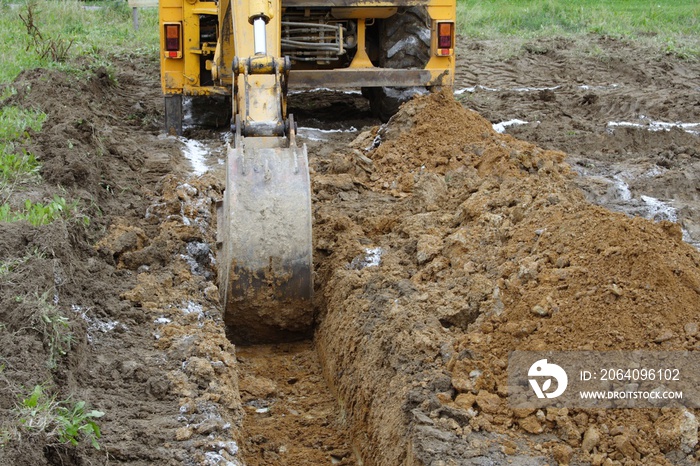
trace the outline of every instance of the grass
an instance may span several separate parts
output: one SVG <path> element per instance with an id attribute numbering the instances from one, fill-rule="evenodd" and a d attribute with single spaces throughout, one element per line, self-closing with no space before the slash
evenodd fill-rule
<path id="1" fill-rule="evenodd" d="M 130 9 L 125 1 L 116 0 L 104 2 L 79 2 L 74 0 L 56 1 L 36 0 L 24 1 L 0 0 L 0 53 L 0 84 L 12 81 L 22 70 L 36 68 L 54 68 L 77 72 L 82 69 L 76 64 L 88 62 L 95 68 L 109 65 L 113 56 L 155 55 L 158 44 L 157 9 L 139 9 L 140 29 L 133 31 Z M 20 18 L 20 14 L 26 17 L 28 4 L 32 5 L 34 23 L 45 39 L 54 41 L 58 45 L 61 40 L 64 46 L 72 40 L 66 61 L 53 61 L 50 54 L 44 55 L 34 47 L 26 26 Z"/>
<path id="2" fill-rule="evenodd" d="M 56 369 L 59 359 L 67 355 L 71 348 L 74 342 L 74 336 L 71 330 L 69 319 L 61 314 L 59 309 L 50 301 L 49 292 L 46 292 L 40 295 L 28 296 L 22 299 L 30 302 L 37 309 L 32 318 L 32 328 L 41 334 L 42 338 L 48 350 L 48 355 L 47 366 L 51 369 Z"/>
<path id="3" fill-rule="evenodd" d="M 16 185 L 40 179 L 39 171 L 40 166 L 33 154 L 29 153 L 20 146 L 29 142 L 31 131 L 40 132 L 47 115 L 40 111 L 27 110 L 13 106 L 5 106 L 0 108 L 0 194 L 5 201 L 0 206 L 0 221 L 4 222 L 27 221 L 35 226 L 47 224 L 60 218 L 79 219 L 87 225 L 90 219 L 79 212 L 77 201 L 69 202 L 61 196 L 54 195 L 52 200 L 44 203 L 26 200 L 21 209 L 13 208 L 8 201 Z"/>
<path id="4" fill-rule="evenodd" d="M 492 0 L 488 1 L 458 0 L 458 15 L 461 32 L 470 36 L 491 37 L 515 35 L 548 36 L 564 34 L 576 34 L 595 33 L 605 35 L 698 35 L 700 31 L 700 2 L 679 2 L 675 0 L 582 0 L 575 2 L 560 0 Z"/>
<path id="5" fill-rule="evenodd" d="M 113 71 L 112 59 L 116 56 L 123 58 L 145 55 L 157 56 L 158 38 L 158 20 L 157 9 L 140 9 L 140 30 L 133 31 L 131 10 L 124 0 L 115 0 L 89 3 L 72 0 L 58 1 L 36 0 L 0 0 L 0 85 L 10 83 L 21 71 L 33 68 L 56 68 L 79 76 L 91 77 L 91 70 L 102 68 Z M 87 217 L 78 215 L 75 203 L 70 203 L 57 196 L 47 203 L 33 203 L 26 201 L 22 209 L 13 209 L 8 202 L 16 185 L 39 179 L 39 164 L 34 156 L 21 148 L 29 141 L 29 131 L 39 132 L 47 115 L 40 112 L 4 105 L 0 109 L 0 203 L 0 221 L 26 220 L 35 225 L 44 224 L 60 217 L 79 217 L 87 223 Z M 18 92 L 10 85 L 5 85 L 0 94 L 0 104 Z"/>
<path id="6" fill-rule="evenodd" d="M 25 110 L 12 106 L 0 107 L 0 188 L 13 183 L 23 182 L 38 176 L 39 165 L 34 156 L 20 148 L 19 145 L 29 140 L 29 130 L 39 132 L 47 115 L 41 112 Z"/>
<path id="7" fill-rule="evenodd" d="M 700 2 L 681 2 L 673 0 L 583 0 L 574 2 L 562 0 L 492 0 L 488 1 L 458 0 L 458 25 L 460 33 L 470 37 L 485 39 L 513 38 L 532 39 L 561 36 L 574 37 L 592 34 L 596 35 L 641 40 L 662 51 L 675 54 L 682 58 L 700 58 Z"/>

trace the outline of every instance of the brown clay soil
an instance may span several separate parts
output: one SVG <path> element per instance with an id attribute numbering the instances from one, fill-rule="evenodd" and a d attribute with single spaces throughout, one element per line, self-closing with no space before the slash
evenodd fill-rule
<path id="1" fill-rule="evenodd" d="M 580 41 L 557 39 L 524 44 L 504 59 L 501 43 L 461 40 L 455 98 L 448 94 L 425 96 L 405 105 L 388 125 L 379 127 L 360 96 L 324 92 L 292 95 L 289 100 L 309 149 L 313 192 L 316 332 L 312 343 L 236 348 L 226 338 L 216 282 L 216 204 L 224 187 L 217 158 L 223 143 L 219 132 L 191 128 L 186 136 L 204 141 L 210 149 L 209 172 L 196 176 L 182 151 L 183 142 L 161 134 L 162 107 L 156 58 L 118 61 L 115 79 L 103 70 L 88 70 L 80 77 L 47 70 L 26 71 L 11 85 L 18 91 L 2 104 L 41 109 L 49 115 L 42 131 L 27 144 L 42 164 L 42 182 L 16 187 L 8 201 L 44 200 L 60 189 L 65 198 L 79 200 L 91 224 L 67 220 L 36 228 L 23 222 L 0 224 L 0 258 L 7 266 L 0 277 L 0 417 L 3 432 L 0 463 L 17 465 L 150 464 L 426 465 L 569 464 L 696 464 L 699 458 L 697 410 L 664 409 L 608 410 L 573 409 L 513 410 L 506 401 L 508 354 L 514 350 L 698 349 L 700 310 L 700 253 L 688 242 L 700 242 L 698 198 L 699 126 L 676 126 L 657 132 L 651 122 L 700 123 L 700 64 L 616 40 L 593 37 Z M 54 434 L 21 428 L 16 406 L 39 383 L 58 400 L 72 398 L 102 411 L 100 449 L 59 442 Z M 73 342 L 61 355 L 44 316 L 67 318 Z M 491 124 L 515 119 L 525 122 L 498 134 Z"/>

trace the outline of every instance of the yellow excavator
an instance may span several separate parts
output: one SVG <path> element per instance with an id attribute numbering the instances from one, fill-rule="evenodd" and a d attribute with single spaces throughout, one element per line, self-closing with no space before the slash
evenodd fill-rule
<path id="1" fill-rule="evenodd" d="M 413 94 L 453 84 L 456 0 L 407 0 L 401 1 L 357 0 L 159 0 L 161 80 L 165 101 L 165 128 L 168 133 L 180 135 L 183 130 L 183 97 L 214 96 L 231 101 L 232 146 L 227 150 L 225 195 L 218 215 L 219 283 L 224 308 L 224 320 L 235 343 L 244 344 L 287 341 L 309 337 L 313 326 L 312 296 L 313 288 L 311 196 L 306 145 L 297 145 L 295 121 L 287 111 L 287 89 L 360 88 L 376 116 L 385 121 Z"/>

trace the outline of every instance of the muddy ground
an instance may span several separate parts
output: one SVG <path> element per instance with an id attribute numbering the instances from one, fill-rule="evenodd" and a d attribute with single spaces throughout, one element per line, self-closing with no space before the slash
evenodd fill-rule
<path id="1" fill-rule="evenodd" d="M 116 76 L 89 68 L 81 77 L 43 70 L 26 71 L 12 85 L 18 92 L 2 104 L 41 109 L 49 115 L 43 129 L 27 146 L 40 159 L 43 182 L 15 187 L 9 200 L 19 206 L 25 199 L 42 200 L 58 190 L 80 203 L 91 224 L 68 220 L 41 227 L 21 223 L 1 224 L 0 258 L 7 266 L 0 279 L 2 464 L 368 464 L 695 464 L 698 459 L 698 411 L 674 409 L 620 410 L 514 410 L 507 404 L 506 367 L 511 350 L 698 349 L 700 255 L 691 244 L 700 241 L 697 171 L 700 154 L 700 64 L 616 40 L 594 37 L 579 42 L 562 38 L 515 45 L 515 53 L 503 59 L 503 43 L 461 40 L 455 95 L 439 94 L 409 103 L 386 127 L 378 127 L 361 95 L 324 92 L 292 94 L 289 101 L 309 150 L 312 169 L 317 330 L 313 342 L 236 349 L 225 337 L 216 282 L 215 203 L 221 198 L 224 133 L 192 127 L 181 141 L 161 134 L 162 106 L 156 57 L 118 61 Z M 82 400 L 104 413 L 99 451 L 85 441 L 74 447 L 60 442 L 54 433 L 23 428 L 15 406 L 39 383 L 58 400 Z M 57 336 L 69 334 L 73 338 L 57 352 Z M 69 327 L 47 325 L 59 316 L 68 319 Z"/>

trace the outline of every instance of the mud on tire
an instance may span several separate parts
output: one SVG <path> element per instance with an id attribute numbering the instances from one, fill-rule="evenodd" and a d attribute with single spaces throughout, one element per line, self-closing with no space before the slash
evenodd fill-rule
<path id="1" fill-rule="evenodd" d="M 405 69 L 417 68 L 422 70 L 430 59 L 430 43 L 431 37 L 429 16 L 425 7 L 411 7 L 399 11 L 394 15 L 384 20 L 379 31 L 379 42 L 381 49 L 379 60 L 379 66 L 384 68 Z M 425 87 L 400 88 L 388 87 L 364 89 L 364 94 L 368 95 L 373 113 L 384 122 L 397 112 L 400 105 L 415 95 L 425 93 Z"/>

